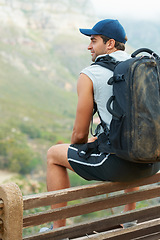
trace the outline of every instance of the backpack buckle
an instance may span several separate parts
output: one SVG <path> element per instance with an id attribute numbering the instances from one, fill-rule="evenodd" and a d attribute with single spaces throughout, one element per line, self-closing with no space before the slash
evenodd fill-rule
<path id="1" fill-rule="evenodd" d="M 116 75 L 110 78 L 107 83 L 109 84 L 107 85 L 113 85 L 114 81 L 116 84 L 116 82 L 125 81 L 125 79 L 124 74 L 119 74 L 117 75 Z"/>
<path id="2" fill-rule="evenodd" d="M 125 81 L 124 74 L 119 74 L 115 76 L 114 77 L 114 82 Z"/>

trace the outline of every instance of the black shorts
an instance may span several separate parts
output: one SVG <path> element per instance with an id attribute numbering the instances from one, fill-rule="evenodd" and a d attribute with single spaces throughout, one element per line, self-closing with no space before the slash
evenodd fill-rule
<path id="1" fill-rule="evenodd" d="M 82 156 L 86 154 L 85 153 L 84 151 L 79 152 L 78 149 L 83 145 L 75 144 L 71 144 L 68 150 L 68 160 L 71 166 L 78 175 L 87 180 L 107 181 L 118 182 L 123 182 L 130 181 L 151 176 L 158 172 L 160 169 L 160 162 L 156 163 L 152 163 L 146 164 L 130 162 L 125 160 L 118 157 L 113 154 L 108 154 L 99 152 L 96 148 L 94 153 L 93 151 L 90 156 L 86 158 Z"/>

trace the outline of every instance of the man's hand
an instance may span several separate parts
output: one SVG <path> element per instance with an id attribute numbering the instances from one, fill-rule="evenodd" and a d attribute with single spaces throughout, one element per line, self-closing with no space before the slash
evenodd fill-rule
<path id="1" fill-rule="evenodd" d="M 96 138 L 98 137 L 92 137 L 88 139 L 88 143 L 93 142 L 98 139 Z"/>

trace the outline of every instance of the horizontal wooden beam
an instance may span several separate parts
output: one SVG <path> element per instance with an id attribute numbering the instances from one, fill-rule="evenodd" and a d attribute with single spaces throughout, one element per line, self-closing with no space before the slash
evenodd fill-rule
<path id="1" fill-rule="evenodd" d="M 53 204 L 58 203 L 80 199 L 99 195 L 105 194 L 130 188 L 138 186 L 142 186 L 155 183 L 160 182 L 160 173 L 155 174 L 155 175 L 148 178 L 139 179 L 133 182 L 122 183 L 114 182 L 116 183 L 108 182 L 104 182 L 87 185 L 82 186 L 78 187 L 74 187 L 67 189 L 60 190 L 51 192 L 36 194 L 34 195 L 24 196 L 23 199 L 24 210 L 26 210 L 43 206 L 48 206 Z"/>
<path id="2" fill-rule="evenodd" d="M 108 240 L 106 239 L 113 240 L 120 240 L 125 239 L 123 240 L 133 239 L 150 234 L 156 233 L 159 232 L 160 228 L 160 219 L 156 219 L 151 221 L 142 223 L 134 227 L 126 229 L 123 229 L 106 233 L 96 234 L 94 235 L 96 236 L 89 236 L 89 239 L 94 240 L 104 240 L 102 239 Z M 88 237 L 86 237 L 82 239 L 84 240 L 88 240 Z"/>
<path id="3" fill-rule="evenodd" d="M 49 210 L 44 212 L 35 214 L 31 214 L 27 216 L 24 216 L 23 224 L 23 228 L 24 227 L 34 226 L 60 219 L 68 218 L 78 216 L 80 215 L 89 213 L 106 209 L 123 205 L 130 203 L 144 200 L 152 198 L 159 197 L 160 195 L 160 186 L 155 185 L 157 186 L 150 186 L 149 185 L 147 189 L 142 189 L 138 191 L 120 194 L 115 196 L 109 197 L 108 198 L 104 197 L 100 199 L 96 200 L 91 200 L 87 202 L 68 206 L 67 207 L 59 208 L 53 210 Z"/>
<path id="4" fill-rule="evenodd" d="M 105 218 L 91 220 L 89 221 L 76 224 L 69 226 L 63 227 L 41 235 L 39 234 L 31 235 L 33 236 L 24 237 L 23 240 L 43 240 L 56 239 L 71 238 L 83 237 L 87 235 L 93 234 L 93 232 L 102 232 L 110 230 L 114 228 L 119 228 L 119 224 L 137 219 L 137 220 L 141 219 L 145 216 L 150 216 L 150 219 L 155 218 L 159 218 L 160 216 L 160 205 L 149 207 L 143 209 L 139 209 L 132 211 L 120 214 L 113 215 Z"/>

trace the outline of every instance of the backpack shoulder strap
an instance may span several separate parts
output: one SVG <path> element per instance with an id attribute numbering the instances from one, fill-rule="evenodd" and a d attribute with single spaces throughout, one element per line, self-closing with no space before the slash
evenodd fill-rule
<path id="1" fill-rule="evenodd" d="M 90 65 L 99 65 L 108 69 L 112 71 L 114 71 L 115 68 L 119 62 L 120 61 L 117 61 L 112 57 L 108 55 L 107 55 L 100 57 L 95 61 L 96 62 Z"/>
<path id="2" fill-rule="evenodd" d="M 91 135 L 95 137 L 96 135 L 97 137 L 97 132 L 100 126 L 102 126 L 103 129 L 106 135 L 109 133 L 109 129 L 107 125 L 102 119 L 97 108 L 97 105 L 94 100 L 94 105 L 92 117 L 91 122 L 90 131 Z M 93 133 L 93 117 L 96 112 L 97 112 L 100 120 L 100 122 L 97 126 L 95 130 L 95 133 Z"/>
<path id="3" fill-rule="evenodd" d="M 108 55 L 104 55 L 106 56 L 99 57 L 95 62 L 95 63 L 90 64 L 93 65 L 99 65 L 108 69 L 112 71 L 114 71 L 115 68 L 119 62 L 120 61 L 117 61 L 112 57 Z M 104 131 L 108 133 L 108 131 L 109 131 L 107 126 L 103 121 L 100 116 L 99 112 L 97 110 L 97 106 L 95 102 L 94 101 L 94 106 L 92 118 L 91 122 L 91 126 L 90 131 L 92 135 L 92 136 L 96 136 L 96 132 L 94 135 L 93 133 L 93 129 L 92 131 L 93 125 L 93 117 L 96 112 L 98 113 L 101 123 L 99 124 L 103 127 Z"/>

